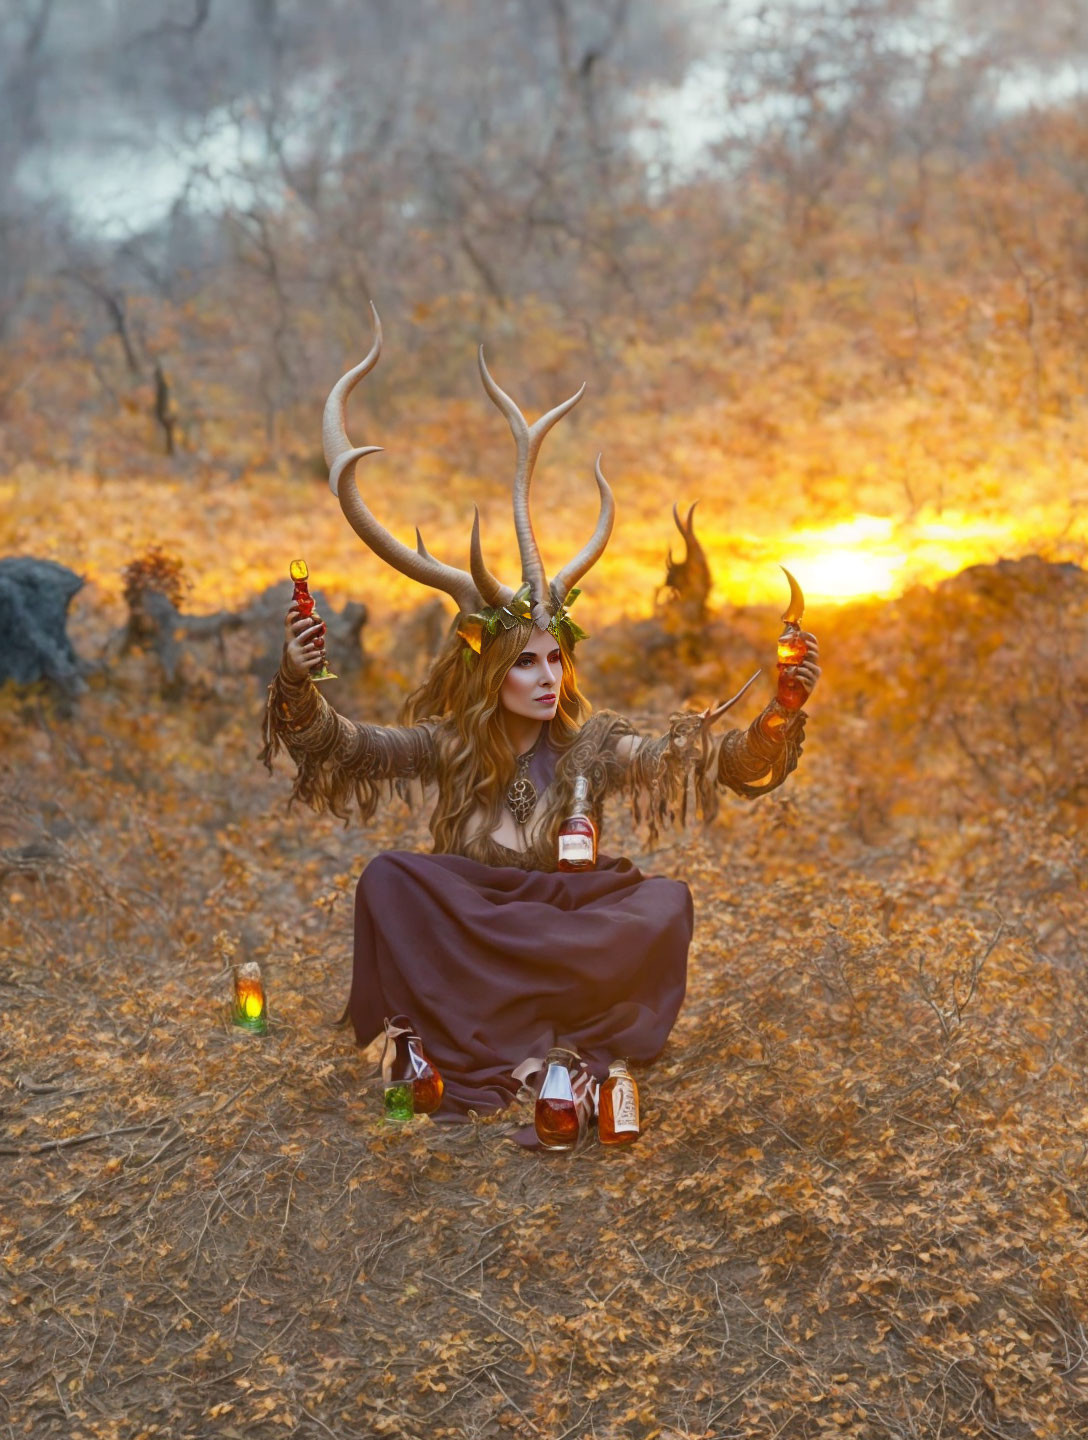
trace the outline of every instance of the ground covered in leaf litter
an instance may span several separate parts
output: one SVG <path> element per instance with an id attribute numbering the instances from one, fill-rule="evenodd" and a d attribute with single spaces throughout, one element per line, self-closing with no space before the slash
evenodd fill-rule
<path id="1" fill-rule="evenodd" d="M 690 882 L 698 914 L 688 1001 L 664 1055 L 640 1074 L 645 1132 L 633 1149 L 606 1150 L 591 1140 L 570 1157 L 527 1154 L 512 1144 L 513 1112 L 468 1126 L 385 1127 L 374 1063 L 334 1023 L 347 991 L 353 885 L 365 860 L 383 847 L 423 845 L 424 825 L 395 807 L 366 832 L 282 810 L 287 774 L 270 781 L 254 760 L 260 694 L 238 682 L 178 702 L 101 684 L 65 719 L 34 698 L 4 696 L 0 1089 L 0 1435 L 106 1440 L 146 1437 L 524 1437 L 666 1440 L 791 1437 L 1069 1437 L 1088 1428 L 1088 1132 L 1084 856 L 1075 830 L 1023 795 L 993 824 L 979 808 L 939 825 L 924 777 L 898 776 L 894 807 L 909 824 L 861 816 L 856 779 L 867 760 L 830 693 L 816 706 L 802 768 L 784 790 L 751 807 L 734 800 L 706 833 L 670 834 L 652 855 L 617 810 L 604 846 Z M 225 1023 L 230 961 L 255 957 L 267 976 L 274 1026 L 262 1040 Z"/>

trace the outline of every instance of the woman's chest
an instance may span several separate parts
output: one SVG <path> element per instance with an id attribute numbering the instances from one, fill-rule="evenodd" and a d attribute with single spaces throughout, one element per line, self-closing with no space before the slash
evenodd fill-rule
<path id="1" fill-rule="evenodd" d="M 546 805 L 544 796 L 539 796 L 533 809 L 524 822 L 519 821 L 504 804 L 500 810 L 497 821 L 484 808 L 478 808 L 471 817 L 466 832 L 472 837 L 485 837 L 507 849 L 520 852 L 536 849 L 543 838 L 546 827 Z"/>
<path id="2" fill-rule="evenodd" d="M 500 804 L 489 809 L 481 805 L 470 821 L 469 834 L 487 839 L 508 850 L 521 853 L 539 850 L 549 825 L 551 804 L 557 789 L 556 768 L 557 757 L 543 733 L 536 746 L 518 757 L 514 774 Z"/>

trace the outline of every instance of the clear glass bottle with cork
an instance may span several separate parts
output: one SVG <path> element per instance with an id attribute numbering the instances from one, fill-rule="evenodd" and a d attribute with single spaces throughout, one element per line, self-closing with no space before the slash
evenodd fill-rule
<path id="1" fill-rule="evenodd" d="M 600 1086 L 598 1101 L 598 1138 L 602 1144 L 627 1144 L 637 1139 L 640 1133 L 639 1100 L 637 1085 L 624 1058 L 610 1062 L 608 1078 Z"/>
<path id="2" fill-rule="evenodd" d="M 569 1067 L 571 1052 L 557 1047 L 548 1051 L 545 1060 L 546 1072 L 535 1104 L 534 1123 L 536 1133 L 542 1147 L 552 1150 L 572 1150 L 578 1140 L 580 1128 Z"/>
<path id="3" fill-rule="evenodd" d="M 559 828 L 557 868 L 561 871 L 573 872 L 595 868 L 597 857 L 598 828 L 589 813 L 588 796 L 588 778 L 584 775 L 577 775 L 574 780 L 572 810 Z"/>

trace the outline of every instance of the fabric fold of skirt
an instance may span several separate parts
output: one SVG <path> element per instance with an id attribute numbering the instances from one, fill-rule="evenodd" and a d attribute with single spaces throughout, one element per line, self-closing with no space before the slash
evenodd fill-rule
<path id="1" fill-rule="evenodd" d="M 627 859 L 600 856 L 596 870 L 556 874 L 485 865 L 464 857 L 392 851 L 377 856 L 367 865 L 357 886 L 353 977 L 348 1009 L 358 1043 L 366 1046 L 380 1033 L 386 1016 L 409 1015 L 447 1086 L 438 1119 L 465 1119 L 469 1110 L 484 1114 L 509 1104 L 518 1089 L 510 1071 L 529 1055 L 541 1056 L 553 1042 L 573 1045 L 602 1079 L 612 1058 L 649 1061 L 661 1051 L 683 1002 L 693 919 L 691 895 L 684 882 L 643 874 Z"/>

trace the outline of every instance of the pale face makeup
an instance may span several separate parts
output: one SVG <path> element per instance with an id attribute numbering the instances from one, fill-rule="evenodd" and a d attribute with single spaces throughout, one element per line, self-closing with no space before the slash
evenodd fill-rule
<path id="1" fill-rule="evenodd" d="M 505 710 L 516 716 L 543 722 L 556 714 L 562 677 L 561 652 L 557 641 L 553 636 L 534 627 L 522 650 L 505 675 L 500 692 L 500 702 Z"/>

